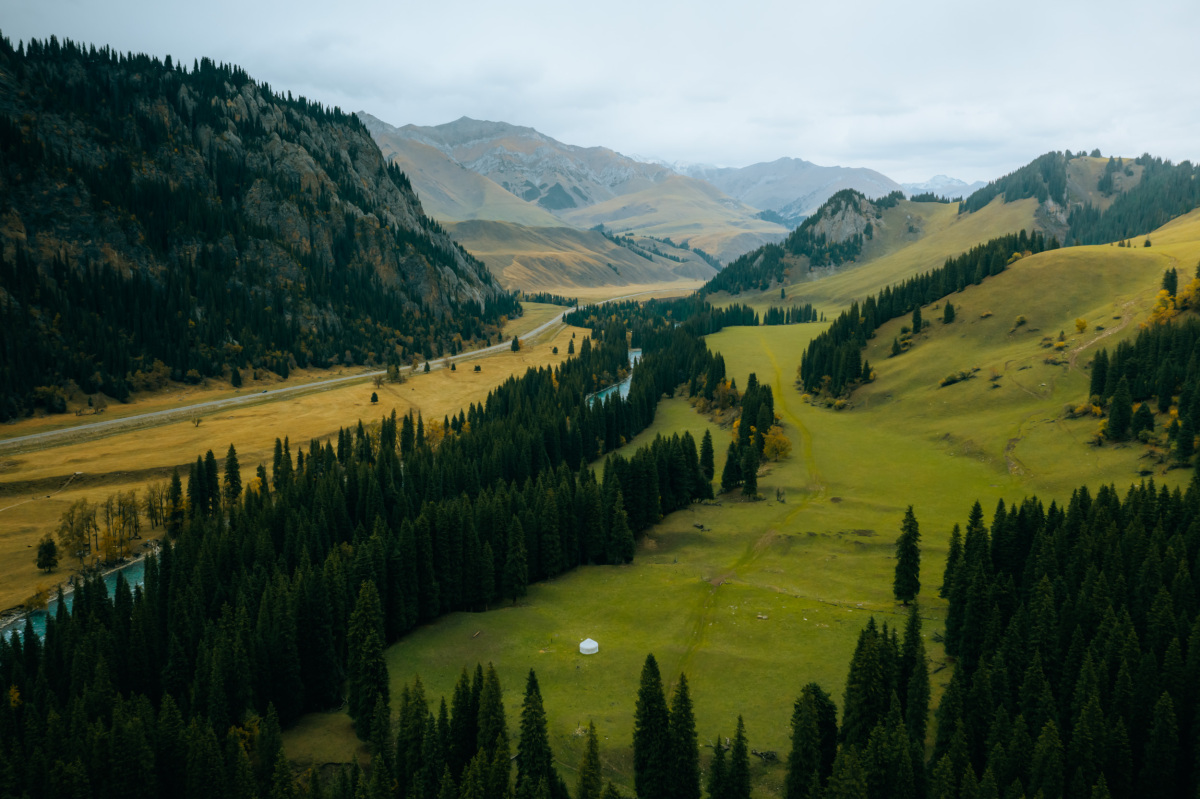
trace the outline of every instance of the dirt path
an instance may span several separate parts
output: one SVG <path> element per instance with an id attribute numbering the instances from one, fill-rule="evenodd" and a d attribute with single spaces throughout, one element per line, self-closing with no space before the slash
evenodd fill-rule
<path id="1" fill-rule="evenodd" d="M 723 585 L 753 564 L 779 536 L 779 529 L 787 529 L 799 514 L 825 495 L 827 486 L 820 474 L 813 451 L 811 434 L 791 405 L 799 399 L 784 386 L 782 370 L 764 335 L 759 333 L 760 342 L 772 365 L 774 373 L 769 380 L 775 399 L 775 407 L 788 427 L 787 431 L 795 441 L 794 451 L 801 457 L 808 475 L 807 485 L 802 488 L 798 497 L 789 497 L 789 504 L 795 503 L 781 523 L 771 527 L 763 534 L 748 544 L 736 561 L 709 577 L 710 587 L 685 621 L 685 627 L 691 631 L 688 637 L 686 648 L 670 674 L 687 673 L 695 655 L 707 641 L 707 635 L 719 605 L 717 600 Z M 767 385 L 767 378 L 759 382 Z"/>
<path id="2" fill-rule="evenodd" d="M 47 495 L 43 495 L 45 499 L 49 499 L 67 489 L 76 478 L 82 474 L 77 472 L 68 477 L 65 483 L 56 490 Z M 0 509 L 0 513 L 38 499 L 44 498 L 34 496 Z"/>
<path id="3" fill-rule="evenodd" d="M 1098 342 L 1123 330 L 1133 322 L 1134 314 L 1130 311 L 1136 301 L 1130 300 L 1122 305 L 1121 310 L 1122 318 L 1120 324 L 1115 327 L 1105 329 L 1085 342 L 1078 345 L 1068 353 L 1068 367 L 1075 370 L 1078 358 L 1082 351 Z"/>

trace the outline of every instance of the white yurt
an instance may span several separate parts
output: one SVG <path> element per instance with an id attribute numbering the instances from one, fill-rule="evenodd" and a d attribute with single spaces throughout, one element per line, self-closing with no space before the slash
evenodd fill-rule
<path id="1" fill-rule="evenodd" d="M 598 646 L 597 642 L 590 638 L 587 638 L 581 642 L 579 649 L 581 654 L 587 655 L 596 654 L 598 651 Z"/>

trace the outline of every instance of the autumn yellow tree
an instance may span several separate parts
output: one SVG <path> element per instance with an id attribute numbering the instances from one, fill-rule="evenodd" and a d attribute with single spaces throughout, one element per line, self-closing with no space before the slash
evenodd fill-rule
<path id="1" fill-rule="evenodd" d="M 1088 326 L 1087 320 L 1082 318 L 1077 318 L 1075 321 L 1075 326 L 1079 335 L 1085 332 Z"/>
<path id="2" fill-rule="evenodd" d="M 773 425 L 769 429 L 767 434 L 764 438 L 763 456 L 773 461 L 777 461 L 790 455 L 792 445 L 779 425 Z"/>
<path id="3" fill-rule="evenodd" d="M 61 517 L 58 532 L 58 540 L 65 553 L 78 558 L 81 565 L 89 552 L 93 530 L 96 526 L 96 508 L 85 499 L 80 499 L 67 508 Z"/>

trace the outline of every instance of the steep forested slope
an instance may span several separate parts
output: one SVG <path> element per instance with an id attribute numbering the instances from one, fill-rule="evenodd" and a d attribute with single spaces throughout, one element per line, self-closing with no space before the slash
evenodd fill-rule
<path id="1" fill-rule="evenodd" d="M 0 311 L 0 419 L 29 412 L 36 404 L 60 411 L 73 391 L 104 392 L 119 399 L 169 378 L 197 380 L 250 367 L 284 373 L 292 366 L 375 363 L 460 349 L 465 341 L 489 338 L 500 315 L 520 312 L 485 269 L 426 217 L 405 176 L 387 163 L 358 119 L 256 83 L 239 68 L 203 60 L 189 68 L 164 60 L 51 40 L 14 47 L 0 40 Z"/>

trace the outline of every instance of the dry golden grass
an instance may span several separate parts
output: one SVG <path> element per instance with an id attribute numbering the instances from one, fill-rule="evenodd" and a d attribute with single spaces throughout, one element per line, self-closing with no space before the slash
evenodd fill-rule
<path id="1" fill-rule="evenodd" d="M 728 198 L 709 184 L 679 176 L 674 176 L 641 191 L 616 197 L 601 203 L 564 212 L 562 218 L 581 228 L 589 228 L 602 223 L 611 230 L 619 232 L 629 231 L 688 243 L 726 261 L 771 241 L 781 240 L 787 232 L 783 226 L 756 218 L 757 210 Z"/>
<path id="2" fill-rule="evenodd" d="M 521 352 L 504 351 L 457 362 L 457 370 L 441 369 L 413 376 L 401 384 L 385 383 L 377 390 L 367 378 L 306 394 L 203 414 L 199 427 L 188 421 L 170 423 L 150 429 L 119 433 L 101 439 L 0 457 L 0 610 L 22 603 L 41 585 L 49 586 L 67 578 L 71 564 L 63 560 L 54 575 L 43 575 L 34 566 L 34 547 L 43 534 L 55 529 L 63 511 L 81 497 L 96 502 L 118 491 L 143 490 L 147 484 L 168 479 L 173 466 L 184 468 L 210 448 L 222 461 L 231 442 L 237 448 L 244 477 L 252 476 L 257 465 L 272 459 L 275 438 L 290 437 L 293 452 L 314 438 L 323 439 L 360 420 L 368 423 L 390 413 L 420 412 L 426 419 L 441 418 L 480 400 L 510 376 L 523 374 L 528 368 L 556 364 L 564 360 L 572 331 L 582 338 L 588 331 L 560 326 L 524 342 Z M 506 326 L 506 336 L 530 330 L 562 309 L 530 303 L 527 315 Z M 161 409 L 174 404 L 173 395 L 135 406 L 138 412 Z M 216 399 L 222 392 L 211 389 L 202 399 Z M 370 403 L 371 392 L 378 392 L 379 404 Z M 310 373 L 313 378 L 337 375 Z M 205 392 L 187 395 L 194 400 Z M 472 371 L 477 361 L 483 370 Z"/>

